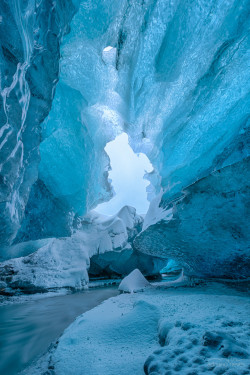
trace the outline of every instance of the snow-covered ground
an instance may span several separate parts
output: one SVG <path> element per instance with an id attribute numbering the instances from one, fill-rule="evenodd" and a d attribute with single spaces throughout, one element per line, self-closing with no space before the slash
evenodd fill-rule
<path id="1" fill-rule="evenodd" d="M 190 375 L 212 374 L 219 375 L 245 375 L 250 374 L 249 350 L 248 345 L 250 334 L 250 299 L 246 293 L 240 292 L 221 284 L 211 283 L 194 287 L 166 288 L 162 286 L 147 287 L 144 292 L 129 294 L 123 294 L 108 300 L 77 318 L 75 322 L 67 328 L 54 349 L 41 360 L 36 366 L 29 369 L 26 374 L 41 374 L 41 369 L 48 370 L 48 374 L 65 375 L 126 375 L 130 374 L 137 375 L 149 374 L 169 375 L 173 374 Z"/>

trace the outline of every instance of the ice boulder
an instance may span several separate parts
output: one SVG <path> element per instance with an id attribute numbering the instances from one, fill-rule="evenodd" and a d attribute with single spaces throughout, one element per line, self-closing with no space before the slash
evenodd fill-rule
<path id="1" fill-rule="evenodd" d="M 88 282 L 88 274 L 87 270 L 89 266 L 89 258 L 88 253 L 82 241 L 81 234 L 77 233 L 71 237 L 62 238 L 58 239 L 54 238 L 48 240 L 46 244 L 42 246 L 36 251 L 28 256 L 13 259 L 0 263 L 0 280 L 5 283 L 5 290 L 12 295 L 18 292 L 32 293 L 37 292 L 45 292 L 51 289 L 65 287 L 77 289 L 85 286 Z"/>
<path id="2" fill-rule="evenodd" d="M 127 293 L 131 293 L 141 291 L 146 287 L 150 285 L 150 284 L 138 269 L 135 269 L 127 276 L 123 279 L 118 288 L 119 291 Z"/>

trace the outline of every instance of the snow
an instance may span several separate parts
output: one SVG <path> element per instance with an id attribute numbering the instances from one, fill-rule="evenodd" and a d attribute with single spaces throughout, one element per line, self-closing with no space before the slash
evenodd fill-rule
<path id="1" fill-rule="evenodd" d="M 129 275 L 124 278 L 120 284 L 118 289 L 123 292 L 131 293 L 140 291 L 144 289 L 145 287 L 150 285 L 150 284 L 138 269 L 134 269 Z"/>
<path id="2" fill-rule="evenodd" d="M 25 257 L 17 258 L 1 263 L 1 272 L 3 276 L 5 275 L 8 286 L 14 289 L 19 289 L 30 292 L 42 291 L 46 291 L 51 288 L 60 288 L 64 287 L 81 288 L 85 286 L 88 282 L 88 275 L 87 270 L 89 266 L 89 257 L 87 249 L 85 247 L 80 233 L 68 238 L 53 239 L 33 253 Z"/>
<path id="3" fill-rule="evenodd" d="M 89 281 L 88 272 L 92 275 L 99 275 L 103 270 L 109 275 L 126 275 L 135 268 L 140 268 L 142 272 L 148 275 L 156 274 L 163 267 L 164 261 L 144 254 L 134 252 L 131 242 L 141 229 L 143 220 L 133 207 L 125 206 L 116 215 L 109 217 L 91 211 L 79 224 L 78 230 L 69 237 L 65 237 L 23 242 L 10 248 L 9 254 L 23 254 L 23 256 L 5 261 L 0 263 L 1 281 L 1 289 L 4 289 L 6 294 L 13 294 L 21 292 L 45 292 L 54 288 L 83 288 L 87 286 Z M 93 259 L 91 268 L 91 258 Z"/>
<path id="4" fill-rule="evenodd" d="M 244 293 L 220 284 L 213 283 L 193 288 L 164 289 L 154 288 L 147 288 L 144 293 L 128 294 L 122 294 L 117 297 L 107 300 L 99 306 L 77 318 L 75 322 L 65 330 L 58 343 L 50 353 L 49 362 L 57 375 L 67 375 L 73 373 L 77 375 L 87 374 L 92 375 L 141 375 L 145 374 L 156 375 L 172 375 L 176 374 L 185 375 L 217 375 L 221 374 L 232 375 L 244 375 L 249 374 L 249 350 L 248 346 L 250 331 L 250 323 L 249 314 L 250 304 L 249 297 Z M 33 366 L 26 374 L 33 375 L 40 374 L 39 366 L 45 367 L 46 357 L 38 366 L 37 372 Z"/>

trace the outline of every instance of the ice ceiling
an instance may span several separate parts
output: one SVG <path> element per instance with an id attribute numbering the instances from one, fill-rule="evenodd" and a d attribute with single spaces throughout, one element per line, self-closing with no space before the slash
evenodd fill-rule
<path id="1" fill-rule="evenodd" d="M 127 132 L 133 151 L 146 153 L 155 170 L 147 176 L 151 182 L 151 204 L 145 220 L 143 230 L 134 241 L 137 251 L 179 261 L 191 272 L 201 276 L 246 277 L 250 272 L 248 219 L 249 215 L 249 89 L 250 85 L 249 60 L 249 0 L 195 0 L 81 0 L 42 0 L 12 1 L 2 0 L 0 6 L 1 75 L 0 118 L 0 182 L 1 186 L 0 221 L 0 241 L 3 247 L 26 240 L 70 235 L 78 219 L 100 203 L 111 198 L 112 190 L 108 181 L 109 159 L 104 150 L 105 145 L 122 132 Z"/>

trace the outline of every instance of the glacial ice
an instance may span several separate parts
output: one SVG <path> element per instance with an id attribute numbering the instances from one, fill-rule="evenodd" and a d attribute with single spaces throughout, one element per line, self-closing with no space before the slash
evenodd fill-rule
<path id="1" fill-rule="evenodd" d="M 169 259 L 169 260 L 163 269 L 160 270 L 161 275 L 162 274 L 167 273 L 176 273 L 181 271 L 181 267 L 180 266 L 175 260 L 171 259 Z"/>
<path id="2" fill-rule="evenodd" d="M 75 235 L 70 238 L 53 239 L 49 239 L 48 243 L 41 247 L 33 253 L 25 257 L 15 258 L 1 263 L 1 280 L 6 284 L 2 286 L 8 294 L 14 294 L 14 291 L 31 293 L 48 291 L 48 289 L 65 287 L 72 288 L 83 288 L 88 282 L 88 274 L 87 269 L 89 266 L 89 255 L 79 235 Z"/>
<path id="3" fill-rule="evenodd" d="M 50 1 L 43 0 L 39 3 L 32 0 L 24 1 L 1 1 L 0 8 L 0 59 L 1 63 L 0 98 L 0 190 L 0 244 L 10 244 L 15 238 L 24 216 L 25 207 L 29 198 L 30 189 L 37 179 L 38 175 L 39 153 L 39 146 L 41 139 L 41 124 L 48 114 L 50 110 L 59 73 L 60 41 L 63 35 L 69 31 L 69 25 L 75 9 L 71 1 L 66 2 L 58 0 L 53 7 Z"/>
<path id="4" fill-rule="evenodd" d="M 107 217 L 93 212 L 87 215 L 82 222 L 78 223 L 78 229 L 71 237 L 51 238 L 34 241 L 28 241 L 12 246 L 8 250 L 11 259 L 7 259 L 0 264 L 0 277 L 1 289 L 6 294 L 46 292 L 52 289 L 62 288 L 81 289 L 89 284 L 89 276 L 118 276 L 125 275 L 138 268 L 146 275 L 157 275 L 164 264 L 164 260 L 142 254 L 137 254 L 133 248 L 132 241 L 141 229 L 143 220 L 132 207 L 125 206 L 114 217 Z"/>
<path id="5" fill-rule="evenodd" d="M 136 249 L 150 255 L 175 259 L 191 274 L 202 277 L 239 278 L 248 278 L 250 271 L 250 260 L 249 245 L 250 237 L 249 228 L 245 220 L 250 217 L 249 206 L 246 201 L 249 193 L 249 187 L 246 183 L 250 177 L 249 161 L 246 159 L 241 162 L 220 169 L 183 190 L 182 195 L 174 201 L 161 201 L 160 206 L 165 205 L 165 218 L 162 208 L 159 208 L 159 221 L 155 220 L 152 225 L 144 226 L 144 230 L 136 238 L 134 244 Z"/>
<path id="6" fill-rule="evenodd" d="M 249 373 L 249 302 L 243 292 L 228 287 L 230 279 L 237 279 L 232 284 L 242 289 L 250 276 L 249 227 L 249 123 L 250 87 L 249 52 L 250 0 L 24 0 L 0 0 L 0 290 L 0 294 L 11 295 L 55 291 L 59 288 L 82 289 L 87 288 L 90 277 L 125 277 L 119 286 L 122 291 L 139 290 L 148 284 L 144 276 L 156 276 L 161 271 L 183 269 L 177 280 L 166 282 L 153 282 L 141 293 L 123 293 L 79 317 L 60 337 L 41 361 L 24 374 L 54 373 L 58 375 L 81 374 L 95 375 L 160 374 L 207 374 L 244 375 Z M 124 132 L 134 153 L 145 153 L 154 169 L 145 176 L 150 183 L 147 189 L 150 205 L 145 217 L 138 215 L 133 207 L 124 206 L 115 216 L 105 217 L 94 211 L 101 203 L 110 201 L 114 192 L 109 176 L 111 164 L 104 147 Z M 218 284 L 203 280 L 222 277 L 224 283 Z M 188 288 L 199 282 L 199 288 Z"/>
<path id="7" fill-rule="evenodd" d="M 128 134 L 130 144 L 134 151 L 146 153 L 155 171 L 149 174 L 151 206 L 145 219 L 143 230 L 135 240 L 136 253 L 176 260 L 191 274 L 207 277 L 249 277 L 248 220 L 249 123 L 248 110 L 250 102 L 249 57 L 249 0 L 215 0 L 211 2 L 198 1 L 134 0 L 77 0 L 65 2 L 61 0 L 36 2 L 30 0 L 23 2 L 1 1 L 0 39 L 1 79 L 0 188 L 1 192 L 0 215 L 0 241 L 3 251 L 8 253 L 8 246 L 28 241 L 71 236 L 84 216 L 101 202 L 109 200 L 113 193 L 108 179 L 109 160 L 104 148 L 107 143 L 123 132 Z"/>

